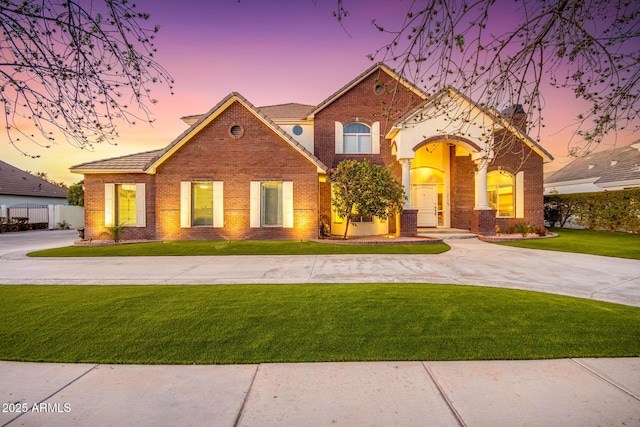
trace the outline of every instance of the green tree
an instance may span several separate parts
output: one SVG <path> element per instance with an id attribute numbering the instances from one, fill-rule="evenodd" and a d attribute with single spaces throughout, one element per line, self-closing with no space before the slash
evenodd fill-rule
<path id="1" fill-rule="evenodd" d="M 58 182 L 53 179 L 49 178 L 48 174 L 45 172 L 36 172 L 34 173 L 29 170 L 26 170 L 27 174 L 28 173 L 52 184 L 66 189 L 67 185 L 63 182 Z"/>
<path id="2" fill-rule="evenodd" d="M 387 16 L 372 21 L 377 30 L 389 34 L 389 42 L 368 56 L 373 60 L 393 62 L 401 75 L 432 94 L 450 85 L 490 110 L 501 111 L 512 105 L 522 105 L 527 118 L 527 128 L 537 130 L 539 140 L 544 105 L 543 86 L 568 89 L 573 97 L 584 100 L 584 110 L 576 117 L 574 131 L 580 138 L 570 146 L 570 152 L 576 154 L 598 144 L 606 134 L 630 127 L 638 132 L 640 107 L 640 2 L 628 0 L 538 0 L 534 1 L 508 0 L 427 0 L 411 3 L 401 25 L 386 25 Z M 338 0 L 334 15 L 343 26 L 349 14 L 350 0 Z"/>
<path id="3" fill-rule="evenodd" d="M 385 219 L 390 216 L 401 212 L 405 197 L 403 185 L 392 176 L 391 169 L 371 164 L 365 159 L 361 162 L 354 160 L 344 160 L 340 162 L 331 177 L 333 191 L 332 198 L 333 207 L 339 217 L 346 219 L 345 232 L 343 238 L 346 240 L 351 218 L 354 213 L 365 216 L 375 216 Z"/>
<path id="4" fill-rule="evenodd" d="M 44 146 L 50 146 L 57 133 L 62 133 L 69 142 L 81 148 L 90 148 L 92 144 L 110 140 L 117 136 L 116 121 L 121 120 L 133 124 L 138 120 L 151 121 L 148 105 L 156 102 L 150 95 L 150 85 L 160 81 L 170 86 L 173 82 L 167 71 L 156 62 L 154 40 L 158 27 L 147 28 L 143 25 L 150 15 L 136 11 L 136 5 L 126 0 L 89 0 L 83 1 L 57 0 L 0 0 L 0 94 L 7 134 L 11 143 L 25 155 L 28 148 L 21 147 L 26 140 Z"/>
<path id="5" fill-rule="evenodd" d="M 81 181 L 68 187 L 67 198 L 69 204 L 75 206 L 84 206 L 84 182 L 82 179 Z"/>

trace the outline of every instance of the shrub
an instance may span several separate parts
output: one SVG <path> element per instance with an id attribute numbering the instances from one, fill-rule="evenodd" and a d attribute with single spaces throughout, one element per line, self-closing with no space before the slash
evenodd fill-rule
<path id="1" fill-rule="evenodd" d="M 71 225 L 64 220 L 57 224 L 57 227 L 63 230 L 69 230 Z"/>
<path id="2" fill-rule="evenodd" d="M 119 224 L 108 227 L 106 227 L 106 231 L 102 233 L 101 232 L 101 236 L 106 234 L 110 236 L 114 241 L 114 242 L 118 242 L 121 240 L 123 231 L 124 231 L 124 225 L 122 224 Z"/>
<path id="3" fill-rule="evenodd" d="M 572 222 L 590 229 L 605 229 L 609 231 L 625 230 L 630 231 L 640 229 L 640 188 L 624 190 L 545 196 L 545 219 L 552 227 L 559 221 L 562 228 L 570 218 Z"/>
<path id="4" fill-rule="evenodd" d="M 25 231 L 29 229 L 28 218 L 24 217 L 13 217 L 9 218 L 1 218 L 0 223 L 0 230 L 3 232 L 14 232 Z"/>
<path id="5" fill-rule="evenodd" d="M 545 227 L 541 226 L 531 226 L 531 231 L 539 236 L 545 236 L 548 234 L 548 230 Z"/>
<path id="6" fill-rule="evenodd" d="M 519 222 L 521 223 L 514 224 L 508 227 L 507 232 L 507 234 L 521 234 L 523 238 L 524 237 L 528 237 L 526 236 L 532 231 L 531 228 L 532 228 L 528 223 L 524 222 Z"/>

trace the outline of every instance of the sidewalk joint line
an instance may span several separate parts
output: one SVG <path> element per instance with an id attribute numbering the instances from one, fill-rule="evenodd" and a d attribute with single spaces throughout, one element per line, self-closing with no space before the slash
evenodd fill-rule
<path id="1" fill-rule="evenodd" d="M 261 365 L 262 364 L 258 364 L 251 379 L 249 386 L 245 395 L 242 403 L 238 412 L 238 414 L 234 422 L 233 427 L 237 427 L 239 423 L 244 409 L 250 394 L 253 387 L 254 382 L 257 376 L 258 371 Z"/>
<path id="2" fill-rule="evenodd" d="M 573 359 L 569 359 L 576 364 L 589 372 L 593 375 L 597 377 L 628 395 L 637 400 L 640 401 L 640 396 L 635 395 L 634 393 L 628 390 L 622 386 L 591 368 L 587 365 L 578 361 L 579 360 Z"/>
<path id="3" fill-rule="evenodd" d="M 455 408 L 453 404 L 444 392 L 444 391 L 427 365 L 423 360 L 421 363 L 432 381 L 434 383 L 440 394 L 443 398 L 460 425 L 461 427 L 468 427 L 464 421 L 461 416 Z"/>
<path id="4" fill-rule="evenodd" d="M 99 366 L 99 364 L 96 364 L 88 370 L 79 376 L 63 386 L 35 404 L 39 406 L 40 404 L 45 402 L 65 389 L 86 375 L 91 372 Z M 4 424 L 0 427 L 4 427 L 14 422 L 24 415 L 29 412 L 22 412 L 17 416 Z"/>
<path id="5" fill-rule="evenodd" d="M 307 280 L 307 283 L 312 283 L 311 280 L 313 277 L 314 271 L 318 257 L 316 254 L 313 259 L 313 264 L 310 271 L 309 276 Z"/>

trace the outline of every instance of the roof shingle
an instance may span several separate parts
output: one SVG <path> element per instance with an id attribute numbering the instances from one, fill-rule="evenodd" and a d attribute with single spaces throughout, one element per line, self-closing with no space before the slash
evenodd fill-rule
<path id="1" fill-rule="evenodd" d="M 27 196 L 44 197 L 63 198 L 67 198 L 67 190 L 61 187 L 57 186 L 27 172 L 17 168 L 5 162 L 0 161 L 0 194 L 6 195 Z"/>
<path id="2" fill-rule="evenodd" d="M 135 171 L 144 172 L 147 165 L 158 157 L 163 151 L 163 149 L 159 149 L 150 151 L 117 157 L 79 164 L 71 167 L 71 171 L 78 170 L 106 170 L 129 171 Z"/>
<path id="3" fill-rule="evenodd" d="M 604 183 L 640 179 L 640 140 L 632 144 L 603 151 L 590 154 L 584 157 L 578 158 L 557 171 L 544 182 L 548 185 L 555 183 L 571 181 L 590 178 L 600 178 L 594 183 Z"/>

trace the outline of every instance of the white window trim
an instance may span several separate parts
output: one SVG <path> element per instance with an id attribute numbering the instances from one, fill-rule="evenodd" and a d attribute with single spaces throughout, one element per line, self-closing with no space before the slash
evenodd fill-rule
<path id="1" fill-rule="evenodd" d="M 191 182 L 181 182 L 180 191 L 180 224 L 181 228 L 191 228 Z"/>
<path id="2" fill-rule="evenodd" d="M 192 228 L 192 184 L 189 180 L 188 182 L 181 182 L 180 189 L 180 228 Z M 213 181 L 212 189 L 213 193 L 213 228 L 224 228 L 224 197 L 223 188 L 224 186 L 222 181 Z"/>
<path id="3" fill-rule="evenodd" d="M 380 154 L 380 122 L 374 122 L 371 127 L 371 144 L 372 154 Z"/>
<path id="4" fill-rule="evenodd" d="M 104 213 L 105 227 L 111 227 L 115 225 L 115 183 L 105 183 L 105 204 Z"/>
<path id="5" fill-rule="evenodd" d="M 136 189 L 136 227 L 146 227 L 146 206 L 145 183 L 135 183 Z"/>
<path id="6" fill-rule="evenodd" d="M 335 153 L 338 154 L 343 154 L 344 150 L 344 143 L 343 126 L 341 122 L 340 122 L 335 121 Z"/>
<path id="7" fill-rule="evenodd" d="M 524 171 L 519 171 L 515 176 L 515 218 L 524 218 Z"/>

